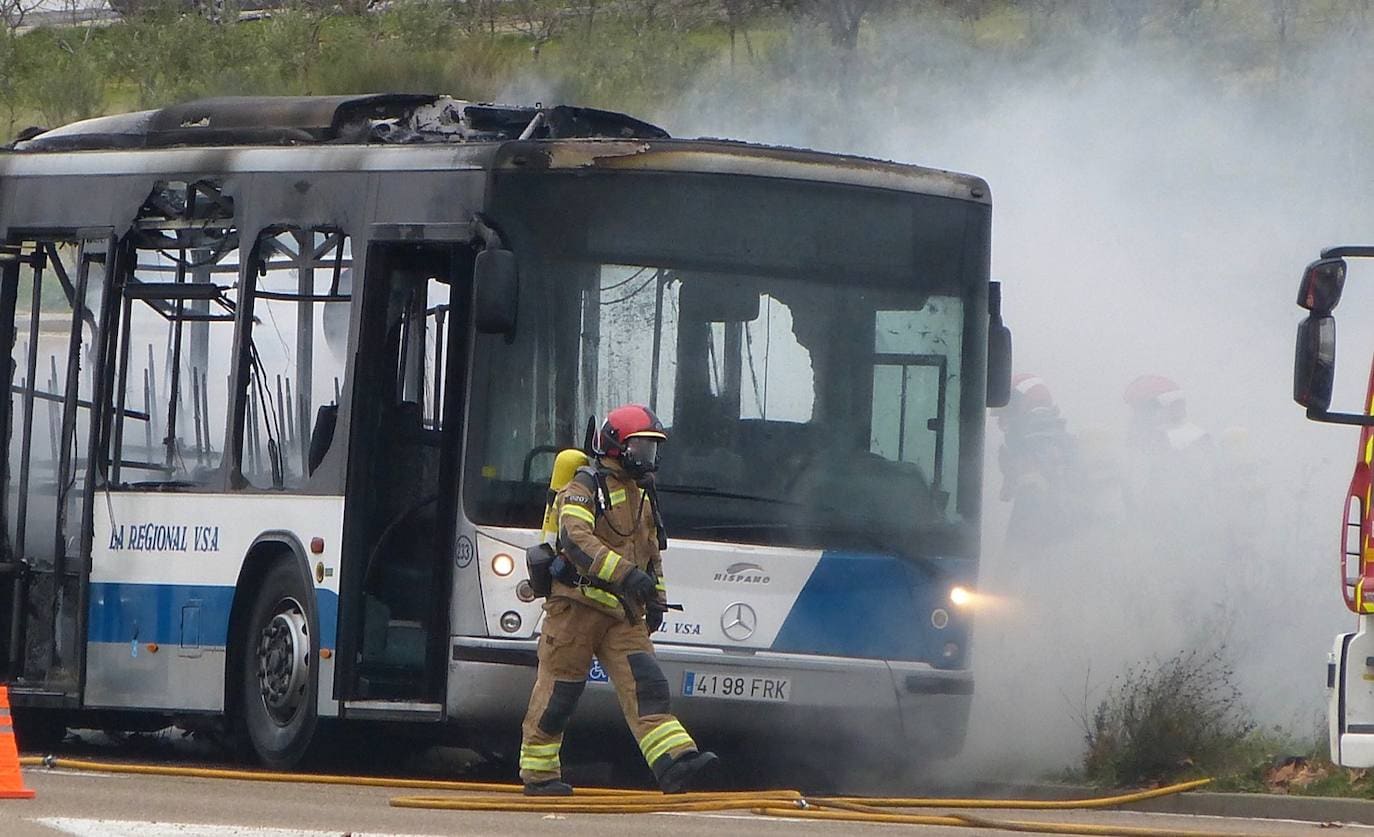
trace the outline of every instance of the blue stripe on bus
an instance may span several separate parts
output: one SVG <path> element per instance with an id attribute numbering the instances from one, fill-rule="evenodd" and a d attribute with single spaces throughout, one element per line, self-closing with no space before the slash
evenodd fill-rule
<path id="1" fill-rule="evenodd" d="M 775 651 L 892 660 L 925 661 L 944 667 L 959 667 L 965 663 L 970 627 L 950 605 L 947 598 L 950 586 L 973 584 L 975 562 L 964 559 L 941 559 L 939 563 L 950 571 L 945 577 L 933 578 L 920 564 L 891 556 L 857 552 L 825 551 L 782 625 L 771 649 Z M 951 618 L 945 630 L 935 629 L 930 616 L 937 607 L 947 610 Z M 943 656 L 946 643 L 954 643 L 960 650 L 951 658 Z"/>
<path id="2" fill-rule="evenodd" d="M 187 640 L 202 647 L 223 647 L 227 645 L 228 624 L 235 590 L 229 586 L 99 582 L 91 584 L 88 635 L 88 642 L 111 643 L 139 642 L 173 646 Z M 322 648 L 334 648 L 337 630 L 338 596 L 334 591 L 316 588 Z"/>

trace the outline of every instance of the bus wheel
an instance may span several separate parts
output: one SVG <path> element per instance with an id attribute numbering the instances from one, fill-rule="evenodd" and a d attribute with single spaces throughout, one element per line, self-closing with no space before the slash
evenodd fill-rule
<path id="1" fill-rule="evenodd" d="M 257 589 L 241 641 L 241 721 L 253 754 L 265 765 L 280 769 L 294 767 L 304 756 L 317 725 L 318 672 L 315 665 L 308 607 L 311 593 L 295 564 L 280 560 L 266 573 Z"/>

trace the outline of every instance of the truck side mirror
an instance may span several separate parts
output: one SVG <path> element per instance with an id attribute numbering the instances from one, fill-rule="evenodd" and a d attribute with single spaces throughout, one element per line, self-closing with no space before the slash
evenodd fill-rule
<path id="1" fill-rule="evenodd" d="M 1001 288 L 999 282 L 990 282 L 989 287 L 989 318 L 987 362 L 986 403 L 988 407 L 1004 407 L 1009 402 L 1011 394 L 1012 362 L 1012 338 L 1010 330 L 1001 319 Z"/>
<path id="2" fill-rule="evenodd" d="M 1341 258 L 1325 258 L 1313 262 L 1305 269 L 1299 291 L 1297 302 L 1299 306 L 1319 316 L 1330 314 L 1340 301 L 1347 270 L 1346 262 Z"/>
<path id="3" fill-rule="evenodd" d="M 1293 397 L 1296 402 L 1311 411 L 1325 413 L 1330 407 L 1334 378 L 1335 348 L 1335 319 L 1328 314 L 1320 315 L 1314 311 L 1298 325 L 1295 356 Z"/>
<path id="4" fill-rule="evenodd" d="M 479 333 L 513 336 L 517 319 L 519 283 L 516 256 L 512 251 L 503 249 L 484 249 L 476 255 L 474 269 L 474 303 L 475 325 Z"/>

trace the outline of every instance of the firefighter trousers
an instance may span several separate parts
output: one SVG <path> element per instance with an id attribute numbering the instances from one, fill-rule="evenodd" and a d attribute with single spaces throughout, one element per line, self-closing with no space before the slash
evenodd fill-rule
<path id="1" fill-rule="evenodd" d="M 681 723 L 669 711 L 669 685 L 659 666 L 643 621 L 631 624 L 622 616 L 614 616 L 590 606 L 555 597 L 544 603 L 545 618 L 538 648 L 538 675 L 523 724 L 519 766 L 522 781 L 529 783 L 561 778 L 559 755 L 565 728 L 582 693 L 594 654 L 616 690 L 621 709 L 644 757 L 657 779 L 681 756 L 697 751 L 696 745 Z"/>

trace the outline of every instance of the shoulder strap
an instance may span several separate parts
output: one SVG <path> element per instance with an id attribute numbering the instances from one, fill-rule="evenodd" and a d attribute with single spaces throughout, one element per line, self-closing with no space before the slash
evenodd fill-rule
<path id="1" fill-rule="evenodd" d="M 594 512 L 597 517 L 601 516 L 609 506 L 609 493 L 606 482 L 604 472 L 592 464 L 577 468 L 574 476 L 583 474 L 592 477 L 594 497 Z"/>
<path id="2" fill-rule="evenodd" d="M 656 530 L 658 545 L 660 552 L 668 547 L 668 541 L 660 509 L 655 485 L 652 483 L 644 490 L 648 496 L 652 515 Z"/>

